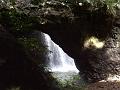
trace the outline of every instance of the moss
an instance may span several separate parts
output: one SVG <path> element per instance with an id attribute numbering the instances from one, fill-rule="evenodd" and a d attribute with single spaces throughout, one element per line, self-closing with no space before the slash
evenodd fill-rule
<path id="1" fill-rule="evenodd" d="M 22 37 L 18 38 L 18 41 L 24 46 L 27 51 L 27 53 L 28 51 L 32 59 L 34 56 L 34 62 L 38 64 L 37 65 L 41 64 L 41 66 L 44 62 L 45 63 L 44 57 L 47 52 L 48 52 L 46 46 L 45 46 L 36 38 L 32 36 L 33 37 Z"/>
<path id="2" fill-rule="evenodd" d="M 52 5 L 52 3 L 53 3 L 56 4 L 54 3 L 59 3 L 60 4 L 61 2 L 61 5 L 66 6 L 72 9 L 72 7 L 70 6 L 79 5 L 79 3 L 83 3 L 83 5 L 87 3 L 88 5 L 89 7 L 89 5 L 92 6 L 88 9 L 95 10 L 105 6 L 106 4 L 108 12 L 109 13 L 115 15 L 116 13 L 116 8 L 119 4 L 120 6 L 120 1 L 118 0 L 58 0 L 54 2 L 54 0 L 52 1 L 48 0 L 51 2 L 53 2 L 50 4 Z M 40 9 L 40 8 L 45 6 L 45 8 L 49 7 L 50 5 L 45 3 L 49 1 L 47 0 L 32 0 L 31 3 L 32 4 L 34 5 L 32 6 L 37 5 L 37 8 Z M 15 2 L 17 1 L 15 0 L 11 0 L 9 1 L 10 0 L 6 1 L 6 5 L 4 6 L 7 6 L 7 3 L 11 3 L 15 10 L 16 9 L 21 8 L 21 7 L 17 7 L 16 6 Z M 12 6 L 8 5 L 9 8 Z M 22 7 L 22 8 L 23 8 L 26 9 L 24 7 L 26 6 Z M 43 5 L 44 2 L 45 5 Z M 26 2 L 25 4 L 27 4 Z"/>
<path id="3" fill-rule="evenodd" d="M 46 0 L 32 0 L 32 2 L 31 3 L 35 5 L 39 5 L 39 3 L 41 3 L 45 1 Z"/>
<path id="4" fill-rule="evenodd" d="M 54 72 L 53 74 L 52 72 L 52 77 L 53 75 L 54 79 L 55 77 L 58 82 L 58 86 L 60 89 L 61 90 L 84 90 L 86 84 L 79 75 L 79 74 L 72 72 L 63 72 L 65 73 L 59 72 Z"/>
<path id="5" fill-rule="evenodd" d="M 28 33 L 26 34 L 33 32 L 34 23 L 35 25 L 38 21 L 37 17 L 30 17 L 24 13 L 20 13 L 18 12 L 14 9 L 9 10 L 7 9 L 1 9 L 0 12 L 0 22 L 4 27 L 8 28 L 10 33 L 11 33 L 15 36 L 22 36 L 20 35 L 24 36 L 24 34 L 25 34 Z"/>

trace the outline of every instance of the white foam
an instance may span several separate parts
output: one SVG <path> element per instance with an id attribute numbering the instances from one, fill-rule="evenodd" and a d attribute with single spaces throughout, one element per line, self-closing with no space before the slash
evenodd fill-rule
<path id="1" fill-rule="evenodd" d="M 50 69 L 50 71 L 55 72 L 71 72 L 69 71 L 74 72 L 78 73 L 79 71 L 76 67 L 73 59 L 66 54 L 62 49 L 63 48 L 61 48 L 51 40 L 51 39 L 47 34 L 43 34 L 45 35 L 46 43 L 48 47 L 48 49 L 53 53 L 49 53 L 48 57 L 49 59 L 49 65 L 48 65 Z"/>

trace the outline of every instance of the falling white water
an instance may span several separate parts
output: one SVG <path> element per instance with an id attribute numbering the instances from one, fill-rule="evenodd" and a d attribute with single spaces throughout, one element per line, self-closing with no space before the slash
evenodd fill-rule
<path id="1" fill-rule="evenodd" d="M 55 44 L 47 34 L 44 34 L 45 38 L 45 42 L 48 47 L 48 48 L 50 52 L 48 55 L 49 62 L 47 63 L 49 63 L 48 66 L 52 72 L 69 72 L 69 71 L 78 73 L 79 71 L 76 67 L 73 59 L 66 54 L 57 44 Z"/>

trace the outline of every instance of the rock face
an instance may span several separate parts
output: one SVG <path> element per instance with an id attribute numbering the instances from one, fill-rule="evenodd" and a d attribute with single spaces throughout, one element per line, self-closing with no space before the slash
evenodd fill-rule
<path id="1" fill-rule="evenodd" d="M 18 42 L 11 34 L 7 32 L 7 30 L 5 31 L 1 25 L 0 28 L 0 90 L 5 90 L 13 88 L 13 89 L 17 87 L 23 90 L 41 90 L 39 89 L 46 90 L 57 90 L 57 88 L 55 87 L 50 87 L 52 86 L 51 82 L 53 79 L 50 75 L 49 73 L 45 72 L 43 67 L 39 67 L 37 63 L 35 63 L 35 56 L 31 58 L 31 57 L 25 48 L 19 43 Z M 33 59 L 34 57 L 34 61 Z"/>
<path id="2" fill-rule="evenodd" d="M 94 36 L 98 38 L 100 39 L 98 40 L 106 40 L 109 36 L 112 29 L 112 18 L 107 16 L 104 12 L 105 7 L 93 12 L 86 11 L 80 12 L 79 13 L 78 18 L 75 18 L 73 23 L 54 24 L 48 24 L 43 26 L 45 27 L 41 30 L 44 32 L 50 35 L 53 41 L 59 45 L 65 52 L 73 58 L 74 58 L 76 63 L 77 67 L 81 72 L 80 74 L 88 81 L 95 81 L 107 78 L 106 71 L 108 70 L 103 70 L 105 69 L 109 61 L 108 59 L 109 55 L 105 55 L 106 50 L 104 49 L 106 48 L 100 49 L 85 49 L 84 44 L 84 43 L 86 39 L 92 37 L 90 36 Z M 79 10 L 81 11 L 79 7 Z M 89 13 L 84 13 L 87 12 Z"/>
<path id="3" fill-rule="evenodd" d="M 69 23 L 53 24 L 49 24 L 43 25 L 42 31 L 50 35 L 53 41 L 59 45 L 67 54 L 74 58 L 78 69 L 81 71 L 80 74 L 86 81 L 90 82 L 94 82 L 102 80 L 107 78 L 110 74 L 114 75 L 115 74 L 119 75 L 119 62 L 120 64 L 119 57 L 120 59 L 119 51 L 120 53 L 119 46 L 119 34 L 120 36 L 119 29 L 120 31 L 119 23 L 119 19 L 118 19 L 113 22 L 113 18 L 105 13 L 103 12 L 106 12 L 106 7 L 104 7 L 92 12 L 86 11 L 80 12 L 79 11 L 81 11 L 81 7 L 77 7 L 78 10 L 77 14 L 75 11 L 74 14 L 78 17 L 76 18 L 74 17 L 73 23 Z M 85 40 L 91 37 L 91 36 L 95 36 L 96 37 L 100 40 L 105 42 L 103 48 L 99 49 L 92 47 L 94 48 L 85 48 L 84 45 Z M 120 16 L 116 17 L 119 18 L 119 17 Z"/>
<path id="4" fill-rule="evenodd" d="M 116 39 L 116 35 L 118 38 L 119 34 L 119 30 L 120 26 L 119 19 L 120 16 L 117 17 L 115 21 L 114 21 L 112 16 L 107 13 L 107 7 L 106 5 L 100 8 L 95 10 L 91 10 L 91 5 L 85 3 L 84 2 L 82 6 L 75 4 L 70 7 L 69 6 L 71 5 L 65 5 L 65 3 L 61 3 L 56 1 L 47 2 L 46 0 L 46 2 L 41 4 L 37 7 L 34 6 L 32 7 L 28 5 L 20 9 L 23 10 L 25 16 L 38 17 L 42 17 L 37 20 L 41 23 L 35 22 L 31 27 L 31 28 L 39 30 L 50 35 L 52 40 L 57 44 L 69 55 L 73 58 L 74 58 L 76 63 L 77 67 L 81 72 L 80 74 L 88 81 L 93 82 L 103 79 L 107 78 L 109 74 L 118 74 L 119 70 L 119 50 L 118 46 L 119 39 L 120 38 Z M 100 49 L 94 48 L 96 47 L 85 48 L 84 46 L 84 42 L 92 36 L 96 37 L 100 40 L 105 42 L 105 45 Z M 31 25 L 27 21 L 27 26 Z M 18 10 L 18 12 L 22 12 L 16 7 Z M 17 30 L 21 29 L 21 25 L 19 29 Z M 118 9 L 118 13 L 119 15 L 119 11 Z M 4 25 L 6 26 L 6 22 Z M 24 27 L 24 23 L 22 26 Z M 31 20 L 30 23 L 32 23 Z M 115 48 L 112 47 L 116 46 L 115 47 Z M 18 25 L 19 27 L 19 22 Z M 115 27 L 112 26 L 114 25 Z M 116 54 L 114 55 L 111 54 Z"/>
<path id="5" fill-rule="evenodd" d="M 111 25 L 112 21 L 110 19 L 112 18 L 108 18 L 107 15 L 104 14 L 104 12 L 99 12 L 99 10 L 94 12 L 93 13 L 91 13 L 88 11 L 79 12 L 80 15 L 76 19 L 74 16 L 75 20 L 74 19 L 73 23 L 66 23 L 56 24 L 52 24 L 48 23 L 48 24 L 41 26 L 44 27 L 40 30 L 50 35 L 53 41 L 62 47 L 65 52 L 69 55 L 75 59 L 78 59 L 82 48 L 83 48 L 83 46 L 85 39 L 91 37 L 91 36 L 95 36 L 101 39 L 105 39 L 106 38 L 108 33 L 111 29 Z M 106 20 L 109 19 L 108 21 Z M 87 12 L 89 13 L 86 13 Z M 92 14 L 92 17 L 91 15 Z"/>

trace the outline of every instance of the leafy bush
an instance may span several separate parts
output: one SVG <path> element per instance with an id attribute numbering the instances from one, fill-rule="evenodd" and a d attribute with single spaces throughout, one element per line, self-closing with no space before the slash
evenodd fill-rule
<path id="1" fill-rule="evenodd" d="M 105 4 L 107 6 L 108 12 L 109 13 L 115 15 L 116 15 L 116 9 L 115 11 L 116 7 L 118 7 L 120 5 L 120 1 L 118 0 L 55 0 L 57 1 L 53 0 L 52 1 L 42 0 L 32 0 L 28 3 L 24 2 L 24 0 L 19 2 L 15 0 L 0 0 L 1 4 L 0 5 L 1 7 L 5 7 L 11 9 L 11 8 L 18 9 L 19 6 L 21 9 L 21 5 L 23 9 L 23 7 L 28 7 L 27 4 L 31 4 L 34 8 L 35 5 L 35 8 L 37 4 L 38 6 L 37 5 L 38 8 L 42 7 L 47 4 L 48 6 L 48 2 L 49 4 L 53 2 L 55 3 L 59 3 L 58 2 L 62 4 L 60 5 L 64 4 L 63 5 L 68 7 L 69 6 L 70 7 L 72 5 L 79 5 L 79 3 L 86 3 L 91 4 L 93 10 L 99 9 L 100 8 L 104 6 Z M 47 8 L 47 6 L 45 7 Z"/>

